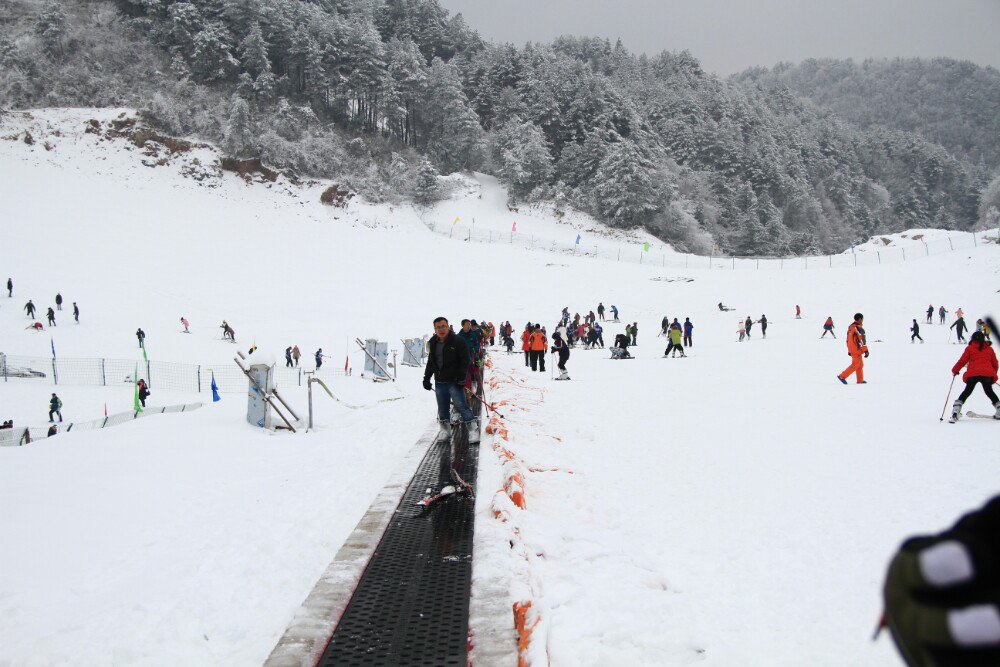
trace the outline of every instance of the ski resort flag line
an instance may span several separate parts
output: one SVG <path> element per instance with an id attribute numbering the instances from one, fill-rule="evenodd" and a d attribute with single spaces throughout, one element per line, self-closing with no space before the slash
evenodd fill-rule
<path id="1" fill-rule="evenodd" d="M 218 388 L 214 376 L 214 370 L 211 377 L 211 389 L 213 398 L 213 402 L 220 402 L 221 398 L 218 392 Z"/>
<path id="2" fill-rule="evenodd" d="M 54 346 L 54 341 L 52 337 L 50 335 L 50 341 L 52 353 L 52 357 L 54 361 L 56 358 L 56 354 Z"/>

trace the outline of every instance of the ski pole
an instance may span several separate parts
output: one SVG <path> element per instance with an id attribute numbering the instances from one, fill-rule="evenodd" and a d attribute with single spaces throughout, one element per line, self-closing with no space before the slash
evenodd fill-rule
<path id="1" fill-rule="evenodd" d="M 953 374 L 947 397 L 939 421 L 943 421 L 943 417 L 945 412 L 947 408 L 948 402 L 950 401 L 950 397 L 957 374 Z"/>

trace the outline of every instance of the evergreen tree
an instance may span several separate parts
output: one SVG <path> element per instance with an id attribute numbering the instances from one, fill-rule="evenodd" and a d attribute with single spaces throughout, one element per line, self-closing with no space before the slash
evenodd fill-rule
<path id="1" fill-rule="evenodd" d="M 598 211 L 614 226 L 627 228 L 641 225 L 659 209 L 658 194 L 653 182 L 653 166 L 631 139 L 624 139 L 610 145 L 605 158 L 593 177 L 593 191 Z"/>
<path id="2" fill-rule="evenodd" d="M 440 193 L 440 186 L 438 178 L 438 173 L 429 160 L 423 158 L 420 162 L 417 172 L 413 195 L 418 203 L 426 206 L 438 200 Z"/>
<path id="3" fill-rule="evenodd" d="M 223 148 L 230 155 L 237 158 L 247 157 L 256 152 L 256 134 L 251 121 L 249 104 L 243 98 L 233 95 L 223 141 Z"/>
<path id="4" fill-rule="evenodd" d="M 55 2 L 49 2 L 44 6 L 43 10 L 36 23 L 35 31 L 41 40 L 44 51 L 51 57 L 62 56 L 64 49 L 64 43 L 68 30 L 68 19 L 59 4 Z"/>
<path id="5" fill-rule="evenodd" d="M 202 80 L 207 82 L 225 80 L 238 70 L 239 63 L 230 52 L 231 46 L 228 32 L 223 25 L 216 23 L 211 23 L 194 36 L 193 49 L 191 55 L 191 71 Z"/>
<path id="6" fill-rule="evenodd" d="M 255 22 L 247 34 L 240 43 L 238 51 L 240 64 L 245 72 L 256 78 L 262 74 L 272 72 L 268 55 L 268 46 L 263 36 L 259 23 Z"/>
<path id="7" fill-rule="evenodd" d="M 483 138 L 482 128 L 463 91 L 457 68 L 436 57 L 431 65 L 423 107 L 423 137 L 428 151 L 445 172 L 474 168 L 480 164 L 482 158 Z"/>

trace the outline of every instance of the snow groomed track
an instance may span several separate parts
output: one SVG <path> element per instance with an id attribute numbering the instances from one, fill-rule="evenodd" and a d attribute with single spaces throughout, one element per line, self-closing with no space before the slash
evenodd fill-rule
<path id="1" fill-rule="evenodd" d="M 426 508 L 417 505 L 427 494 L 427 489 L 437 490 L 450 483 L 451 445 L 434 443 L 423 458 L 359 583 L 319 663 L 325 667 L 418 664 L 465 667 L 467 660 L 469 597 L 471 577 L 475 502 L 472 496 L 456 494 L 438 501 Z M 478 445 L 469 445 L 465 429 L 454 429 L 454 466 L 463 479 L 474 486 L 478 462 Z"/>

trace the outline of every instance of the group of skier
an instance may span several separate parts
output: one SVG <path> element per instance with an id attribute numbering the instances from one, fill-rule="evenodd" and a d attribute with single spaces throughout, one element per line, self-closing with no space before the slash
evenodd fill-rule
<path id="1" fill-rule="evenodd" d="M 687 356 L 684 350 L 685 347 L 692 347 L 693 343 L 693 331 L 694 325 L 687 316 L 683 324 L 679 323 L 677 317 L 671 322 L 669 316 L 664 316 L 661 322 L 661 335 L 668 337 L 668 345 L 664 353 L 664 357 L 670 356 L 674 358 L 679 351 L 682 358 Z"/>
<path id="2" fill-rule="evenodd" d="M 490 340 L 485 331 L 474 320 L 466 319 L 462 321 L 461 330 L 456 333 L 446 317 L 437 317 L 433 322 L 434 334 L 427 343 L 428 362 L 424 370 L 423 386 L 426 390 L 435 391 L 438 411 L 439 431 L 437 438 L 439 442 L 450 440 L 452 433 L 450 411 L 453 404 L 467 428 L 469 443 L 478 443 L 480 439 L 480 424 L 469 404 L 467 397 L 476 396 L 481 389 L 481 371 L 485 358 L 485 350 Z"/>
<path id="3" fill-rule="evenodd" d="M 46 314 L 47 321 L 49 326 L 56 326 L 56 310 L 62 311 L 63 298 L 61 293 L 56 293 L 54 301 L 57 308 L 48 307 Z M 24 308 L 28 318 L 34 320 L 37 308 L 30 298 L 23 308 Z M 79 323 L 80 310 L 76 302 L 73 302 L 73 312 L 74 320 Z M 27 328 L 40 331 L 44 328 L 42 324 L 36 321 L 29 325 Z M 8 287 L 9 297 L 12 296 L 13 283 L 9 277 L 8 282 Z"/>

